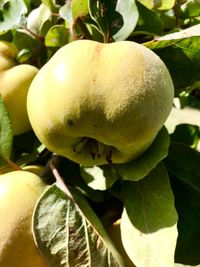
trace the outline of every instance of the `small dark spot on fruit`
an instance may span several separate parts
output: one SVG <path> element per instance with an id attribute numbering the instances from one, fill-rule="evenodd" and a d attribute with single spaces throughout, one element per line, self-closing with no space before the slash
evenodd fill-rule
<path id="1" fill-rule="evenodd" d="M 73 127 L 74 125 L 74 121 L 72 119 L 68 119 L 70 120 L 67 120 L 67 123 L 69 127 Z"/>
<path id="2" fill-rule="evenodd" d="M 97 126 L 97 124 L 94 124 L 95 129 Z"/>

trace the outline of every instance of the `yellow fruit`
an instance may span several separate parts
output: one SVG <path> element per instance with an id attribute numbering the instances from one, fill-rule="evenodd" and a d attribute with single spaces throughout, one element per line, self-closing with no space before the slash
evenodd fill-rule
<path id="1" fill-rule="evenodd" d="M 25 171 L 14 171 L 6 174 L 0 175 L 0 267 L 46 267 L 48 266 L 40 254 L 34 242 L 31 228 L 32 222 L 32 213 L 37 200 L 40 196 L 46 187 L 46 186 L 38 176 L 32 173 Z"/>
<path id="2" fill-rule="evenodd" d="M 151 144 L 167 118 L 172 107 L 174 94 L 172 79 L 165 65 L 158 56 L 149 49 L 137 43 L 126 41 L 104 44 L 89 40 L 77 40 L 63 47 L 46 63 L 33 80 L 28 94 L 27 105 L 29 119 L 36 134 L 43 144 L 50 150 L 83 165 L 97 165 L 109 163 L 121 163 L 129 161 L 141 155 Z"/>
<path id="3" fill-rule="evenodd" d="M 24 133 L 30 130 L 31 128 L 28 117 L 27 113 L 26 102 L 28 90 L 31 83 L 38 70 L 37 68 L 31 65 L 26 64 L 16 65 L 17 64 L 15 60 L 18 52 L 15 46 L 7 42 L 1 41 L 0 42 L 0 93 L 3 98 L 5 104 L 9 113 L 11 119 L 13 130 L 13 134 L 16 135 Z"/>
<path id="4" fill-rule="evenodd" d="M 44 166 L 40 165 L 26 165 L 28 166 L 24 166 L 22 169 L 25 171 L 27 171 L 35 174 L 39 176 L 41 175 L 44 170 Z"/>
<path id="5" fill-rule="evenodd" d="M 109 227 L 108 227 L 107 231 L 111 239 L 115 245 L 121 255 L 124 259 L 127 265 L 127 267 L 135 267 L 135 266 L 130 259 L 127 254 L 123 246 L 121 238 L 120 225 L 120 220 L 118 220 L 114 223 Z"/>

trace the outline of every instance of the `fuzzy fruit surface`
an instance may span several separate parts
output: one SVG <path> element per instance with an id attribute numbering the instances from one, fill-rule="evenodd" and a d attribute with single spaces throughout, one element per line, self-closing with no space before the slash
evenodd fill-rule
<path id="1" fill-rule="evenodd" d="M 24 64 L 17 65 L 16 58 L 18 51 L 15 46 L 8 42 L 0 41 L 0 93 L 3 99 L 11 119 L 13 130 L 13 135 L 18 135 L 26 132 L 32 129 L 28 118 L 26 104 L 28 90 L 31 83 L 33 79 L 38 71 L 38 69 L 32 65 Z"/>
<path id="2" fill-rule="evenodd" d="M 25 171 L 14 171 L 1 175 L 0 176 L 0 251 L 0 267 L 48 267 L 35 245 L 31 229 L 32 227 L 32 215 L 36 202 L 46 187 L 38 175 Z"/>
<path id="3" fill-rule="evenodd" d="M 29 119 L 36 134 L 42 143 L 50 150 L 83 165 L 98 165 L 110 163 L 123 163 L 139 157 L 151 144 L 167 118 L 172 107 L 174 94 L 174 89 L 171 77 L 165 65 L 158 56 L 149 49 L 139 44 L 128 41 L 123 41 L 107 44 L 97 42 L 89 40 L 79 40 L 68 44 L 57 51 L 53 57 L 43 66 L 34 79 L 30 87 L 27 104 Z"/>

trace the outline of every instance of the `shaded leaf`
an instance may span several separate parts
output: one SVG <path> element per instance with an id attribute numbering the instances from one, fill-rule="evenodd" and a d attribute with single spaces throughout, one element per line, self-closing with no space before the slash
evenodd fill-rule
<path id="1" fill-rule="evenodd" d="M 10 118 L 6 108 L 3 101 L 2 97 L 0 95 L 0 158 L 1 158 L 5 160 L 9 160 L 11 154 L 12 148 L 13 138 L 12 131 L 12 127 Z"/>
<path id="2" fill-rule="evenodd" d="M 135 28 L 136 24 L 137 24 L 139 15 L 138 11 L 137 6 L 134 0 L 128 0 L 124 1 L 118 0 L 116 6 L 116 12 L 118 12 L 121 16 L 123 20 L 123 24 L 121 28 L 112 36 L 115 41 L 121 41 L 126 39 L 132 33 Z"/>
<path id="3" fill-rule="evenodd" d="M 118 175 L 116 169 L 113 165 L 104 165 L 100 166 L 82 167 L 81 168 L 81 174 L 87 184 L 92 188 L 96 190 L 105 190 L 110 188 L 118 178 Z"/>
<path id="4" fill-rule="evenodd" d="M 14 0 L 10 1 L 6 1 L 2 8 L 1 10 L 0 8 L 0 32 L 6 31 L 12 29 L 10 28 L 15 28 L 21 24 L 24 17 L 27 12 L 27 8 L 26 5 L 23 0 Z"/>
<path id="5" fill-rule="evenodd" d="M 120 267 L 125 266 L 121 257 L 115 249 L 111 241 L 98 218 L 96 216 L 80 192 L 74 189 L 71 189 L 72 195 L 67 195 L 60 189 L 56 185 L 52 185 L 42 196 L 36 208 L 34 216 L 34 231 L 37 244 L 41 252 L 47 260 L 50 266 L 55 267 L 63 266 L 70 267 L 90 266 L 101 267 L 113 267 L 111 266 Z"/>
<path id="6" fill-rule="evenodd" d="M 134 34 L 138 32 L 148 33 L 157 35 L 161 35 L 163 32 L 163 24 L 158 14 L 154 11 L 147 8 L 139 2 L 137 2 L 138 11 L 139 13 L 139 17 L 137 25 L 133 33 Z"/>
<path id="7" fill-rule="evenodd" d="M 200 229 L 199 225 L 200 219 L 200 195 L 199 191 L 195 190 L 187 184 L 180 180 L 180 178 L 173 174 L 170 174 L 170 178 L 175 198 L 175 204 L 179 219 L 178 222 L 178 236 L 175 254 L 175 261 L 178 263 L 182 263 L 187 266 L 188 265 L 197 266 L 200 262 L 200 253 L 199 255 L 200 247 Z M 189 157 L 187 161 L 190 161 Z"/>
<path id="8" fill-rule="evenodd" d="M 198 126 L 189 124 L 179 124 L 181 125 L 177 125 L 174 132 L 173 133 L 170 137 L 171 141 L 174 142 L 182 143 L 193 148 L 197 148 L 198 143 L 200 140 L 200 130 Z"/>
<path id="9" fill-rule="evenodd" d="M 159 132 L 156 138 L 152 144 L 146 152 L 138 158 L 130 162 L 124 164 L 120 164 L 116 165 L 116 167 L 119 172 L 119 173 L 123 179 L 136 181 L 141 179 L 145 177 L 158 163 L 166 157 L 168 153 L 169 143 L 169 136 L 167 131 L 165 127 L 163 127 Z"/>
<path id="10" fill-rule="evenodd" d="M 31 55 L 33 55 L 33 53 L 41 47 L 41 43 L 37 40 L 32 37 L 32 36 L 27 34 L 27 33 L 20 30 L 17 30 L 15 33 L 13 40 L 14 45 L 19 49 L 17 50 L 21 50 L 25 49 L 30 52 Z"/>
<path id="11" fill-rule="evenodd" d="M 174 265 L 174 258 L 177 236 L 177 213 L 174 204 L 174 196 L 170 184 L 167 171 L 163 164 L 159 164 L 149 175 L 140 181 L 136 182 L 127 182 L 126 187 L 126 194 L 125 205 L 121 221 L 121 228 L 122 242 L 128 255 L 137 267 L 169 267 Z"/>
<path id="12" fill-rule="evenodd" d="M 99 0 L 88 0 L 88 3 L 89 13 L 91 17 L 96 23 L 98 26 L 99 30 L 104 37 L 104 41 L 107 42 L 109 37 L 109 30 L 106 16 L 105 15 L 105 7 L 103 3 Z"/>
<path id="13" fill-rule="evenodd" d="M 183 144 L 175 143 L 170 146 L 168 157 L 166 159 L 167 166 L 169 171 L 175 175 L 178 178 L 187 184 L 196 191 L 200 193 L 200 153 L 193 149 Z"/>

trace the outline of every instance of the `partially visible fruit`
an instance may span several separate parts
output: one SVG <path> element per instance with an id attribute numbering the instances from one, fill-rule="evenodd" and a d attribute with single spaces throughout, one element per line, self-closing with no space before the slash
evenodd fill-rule
<path id="1" fill-rule="evenodd" d="M 38 199 L 45 189 L 47 187 L 40 177 L 32 173 L 25 171 L 15 171 L 0 175 L 0 267 L 47 267 L 47 264 L 40 254 L 35 244 L 32 231 L 32 216 L 34 208 Z"/>
<path id="2" fill-rule="evenodd" d="M 17 65 L 16 59 L 18 51 L 16 47 L 12 44 L 4 41 L 0 41 L 0 93 L 3 99 L 11 119 L 13 131 L 13 135 L 18 135 L 26 132 L 32 129 L 28 118 L 26 105 L 27 95 L 30 85 L 38 70 L 37 68 L 31 65 L 27 64 L 23 64 Z"/>
<path id="3" fill-rule="evenodd" d="M 119 219 L 110 226 L 108 227 L 107 231 L 109 235 L 119 252 L 124 259 L 127 265 L 127 267 L 135 267 L 135 266 L 128 256 L 123 246 L 121 238 L 120 223 L 120 219 Z"/>
<path id="4" fill-rule="evenodd" d="M 44 169 L 44 166 L 40 165 L 27 165 L 22 168 L 24 171 L 27 171 L 35 174 L 39 176 L 41 175 Z"/>

